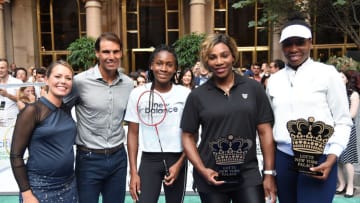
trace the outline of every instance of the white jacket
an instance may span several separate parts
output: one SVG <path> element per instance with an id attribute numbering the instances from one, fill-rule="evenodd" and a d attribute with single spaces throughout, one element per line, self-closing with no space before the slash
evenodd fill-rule
<path id="1" fill-rule="evenodd" d="M 289 120 L 295 120 L 301 118 L 308 120 L 308 117 L 314 117 L 316 121 L 322 121 L 334 127 L 334 133 L 329 140 L 324 150 L 324 154 L 334 154 L 338 157 L 346 147 L 349 139 L 352 122 L 349 111 L 349 106 L 345 86 L 336 69 L 332 66 L 321 63 L 309 59 L 299 67 L 296 71 L 287 66 L 270 77 L 266 90 L 272 106 L 275 115 L 274 134 L 274 138 L 277 143 L 277 148 L 282 151 L 290 155 L 294 155 L 291 146 L 291 140 L 286 124 Z"/>

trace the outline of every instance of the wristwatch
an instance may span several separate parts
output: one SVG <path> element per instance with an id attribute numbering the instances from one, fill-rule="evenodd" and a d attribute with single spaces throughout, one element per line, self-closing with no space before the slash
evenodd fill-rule
<path id="1" fill-rule="evenodd" d="M 269 175 L 276 176 L 277 174 L 276 170 L 263 170 L 263 174 L 265 175 Z"/>

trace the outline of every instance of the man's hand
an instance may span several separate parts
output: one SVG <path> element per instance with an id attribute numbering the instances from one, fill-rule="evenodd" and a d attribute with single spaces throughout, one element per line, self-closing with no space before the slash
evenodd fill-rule
<path id="1" fill-rule="evenodd" d="M 0 89 L 0 95 L 4 97 L 8 97 L 8 93 L 7 93 L 6 89 Z"/>

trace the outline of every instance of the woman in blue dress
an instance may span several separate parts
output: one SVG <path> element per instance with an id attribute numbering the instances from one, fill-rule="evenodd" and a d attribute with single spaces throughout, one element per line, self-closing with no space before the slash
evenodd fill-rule
<path id="1" fill-rule="evenodd" d="M 75 178 L 74 173 L 74 157 L 73 146 L 76 134 L 76 126 L 70 114 L 70 110 L 65 107 L 62 102 L 62 98 L 69 93 L 72 87 L 73 71 L 70 65 L 64 61 L 60 60 L 51 64 L 48 68 L 46 75 L 46 83 L 48 88 L 48 92 L 36 102 L 25 107 L 18 115 L 13 135 L 10 154 L 11 166 L 20 190 L 20 202 L 30 203 L 45 202 L 66 202 L 68 203 L 77 202 L 77 195 Z M 24 160 L 24 153 L 27 148 L 29 156 L 26 164 Z"/>

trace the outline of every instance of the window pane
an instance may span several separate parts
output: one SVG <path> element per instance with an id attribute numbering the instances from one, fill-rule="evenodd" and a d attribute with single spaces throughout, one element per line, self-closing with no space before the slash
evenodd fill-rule
<path id="1" fill-rule="evenodd" d="M 41 32 L 51 32 L 51 22 L 50 15 L 46 14 L 42 14 L 40 15 L 41 25 Z"/>
<path id="2" fill-rule="evenodd" d="M 80 15 L 79 13 L 80 19 L 80 30 L 82 36 L 85 32 L 86 35 L 86 11 L 84 7 L 85 3 L 83 3 L 83 1 L 78 0 L 80 7 Z"/>
<path id="3" fill-rule="evenodd" d="M 168 29 L 178 29 L 178 13 L 169 13 L 168 16 Z"/>
<path id="4" fill-rule="evenodd" d="M 318 56 L 315 57 L 319 60 L 321 61 L 319 62 L 324 62 L 324 63 L 328 60 L 329 56 L 328 50 L 326 49 L 318 49 Z"/>
<path id="5" fill-rule="evenodd" d="M 127 12 L 134 11 L 136 11 L 137 0 L 127 0 L 126 3 Z"/>
<path id="6" fill-rule="evenodd" d="M 354 40 L 350 37 L 348 35 L 347 39 L 347 43 L 354 43 Z"/>
<path id="7" fill-rule="evenodd" d="M 67 56 L 68 55 L 58 54 L 56 56 L 56 60 L 60 60 L 61 58 L 61 60 L 65 60 L 66 62 Z"/>
<path id="8" fill-rule="evenodd" d="M 127 13 L 127 29 L 130 30 L 137 30 L 137 15 L 133 13 Z"/>
<path id="9" fill-rule="evenodd" d="M 53 12 L 54 36 L 55 50 L 64 50 L 68 47 L 70 43 L 74 41 L 79 37 L 77 5 L 76 1 L 70 0 L 57 0 L 53 2 Z"/>
<path id="10" fill-rule="evenodd" d="M 257 45 L 263 46 L 267 46 L 268 44 L 268 29 L 266 29 L 268 25 L 267 26 L 267 22 L 266 24 L 260 25 L 257 27 L 258 37 L 257 41 Z M 257 4 L 258 8 L 257 7 L 258 14 L 258 18 L 259 18 L 264 15 L 264 10 L 260 7 L 264 6 L 259 3 Z"/>
<path id="11" fill-rule="evenodd" d="M 52 47 L 51 39 L 51 35 L 49 34 L 42 34 L 41 37 L 41 47 L 42 51 L 46 51 L 53 50 Z"/>
<path id="12" fill-rule="evenodd" d="M 50 1 L 48 0 L 41 0 L 40 3 L 40 11 L 42 14 L 45 13 L 50 13 Z"/>
<path id="13" fill-rule="evenodd" d="M 151 52 L 139 52 L 141 53 L 136 53 L 135 56 L 136 59 L 135 60 L 136 64 L 133 65 L 135 65 L 135 69 L 137 70 L 139 69 L 148 70 L 148 63 Z"/>
<path id="14" fill-rule="evenodd" d="M 261 63 L 266 62 L 267 64 L 269 60 L 268 57 L 268 52 L 266 51 L 258 51 L 257 54 L 257 62 Z"/>
<path id="15" fill-rule="evenodd" d="M 84 1 L 81 1 L 79 2 L 80 6 L 80 13 L 85 13 L 86 11 L 85 7 L 85 3 L 82 2 Z"/>
<path id="16" fill-rule="evenodd" d="M 227 1 L 225 0 L 215 0 L 215 9 L 225 9 L 226 7 L 226 5 Z"/>
<path id="17" fill-rule="evenodd" d="M 41 55 L 41 65 L 45 67 L 47 67 L 51 64 L 53 60 L 52 59 L 52 55 Z"/>
<path id="18" fill-rule="evenodd" d="M 175 32 L 168 32 L 168 44 L 170 45 L 174 43 L 179 37 L 179 35 L 177 31 Z"/>
<path id="19" fill-rule="evenodd" d="M 344 35 L 341 31 L 336 29 L 337 28 L 327 28 L 320 26 L 316 26 L 316 44 L 320 44 L 339 43 L 344 43 Z M 316 19 L 318 23 L 318 25 L 323 25 L 327 23 L 325 22 L 330 20 L 326 18 L 328 17 L 324 17 L 318 16 Z"/>
<path id="20" fill-rule="evenodd" d="M 350 57 L 357 61 L 360 61 L 360 57 L 359 50 L 356 48 L 351 48 L 347 49 L 347 50 L 345 54 L 347 57 Z"/>
<path id="21" fill-rule="evenodd" d="M 86 31 L 86 15 L 82 15 L 80 16 L 81 20 L 81 31 L 87 32 Z"/>
<path id="22" fill-rule="evenodd" d="M 342 49 L 340 48 L 334 48 L 330 49 L 330 56 L 336 56 L 340 57 L 343 56 Z"/>
<path id="23" fill-rule="evenodd" d="M 258 30 L 258 45 L 263 46 L 267 46 L 268 44 L 268 33 L 267 29 L 260 29 L 262 30 Z"/>
<path id="24" fill-rule="evenodd" d="M 338 43 L 344 43 L 344 37 L 343 33 L 338 31 L 334 29 L 320 28 L 318 27 L 316 35 L 316 44 L 321 44 Z M 330 33 L 332 34 L 329 34 Z"/>
<path id="25" fill-rule="evenodd" d="M 254 18 L 254 7 L 248 7 L 240 9 L 229 8 L 228 15 L 229 15 L 228 30 L 229 35 L 233 37 L 236 41 L 239 47 L 240 46 L 254 46 L 255 39 L 254 34 L 254 27 L 249 28 L 248 26 L 248 22 Z"/>
<path id="26" fill-rule="evenodd" d="M 165 43 L 165 19 L 164 0 L 143 0 L 140 5 L 140 20 L 141 24 L 140 27 L 140 31 L 141 47 L 151 47 L 151 46 L 155 47 L 161 43 Z"/>
<path id="27" fill-rule="evenodd" d="M 128 33 L 127 35 L 127 39 L 129 50 L 131 50 L 133 48 L 139 48 L 137 44 L 137 33 Z"/>
<path id="28" fill-rule="evenodd" d="M 168 10 L 178 10 L 178 0 L 167 0 Z"/>
<path id="29" fill-rule="evenodd" d="M 225 12 L 217 11 L 215 11 L 215 28 L 225 28 L 226 26 L 226 18 L 225 14 L 226 14 Z"/>
<path id="30" fill-rule="evenodd" d="M 347 43 L 354 43 L 354 41 L 348 34 L 347 39 Z M 355 31 L 358 33 L 360 33 L 360 31 L 359 26 L 353 26 Z M 360 15 L 360 14 L 358 15 L 359 17 Z M 359 11 L 360 13 L 360 8 Z"/>
<path id="31" fill-rule="evenodd" d="M 241 57 L 240 65 L 242 66 L 251 65 L 252 63 L 252 52 L 242 52 L 240 53 Z"/>

